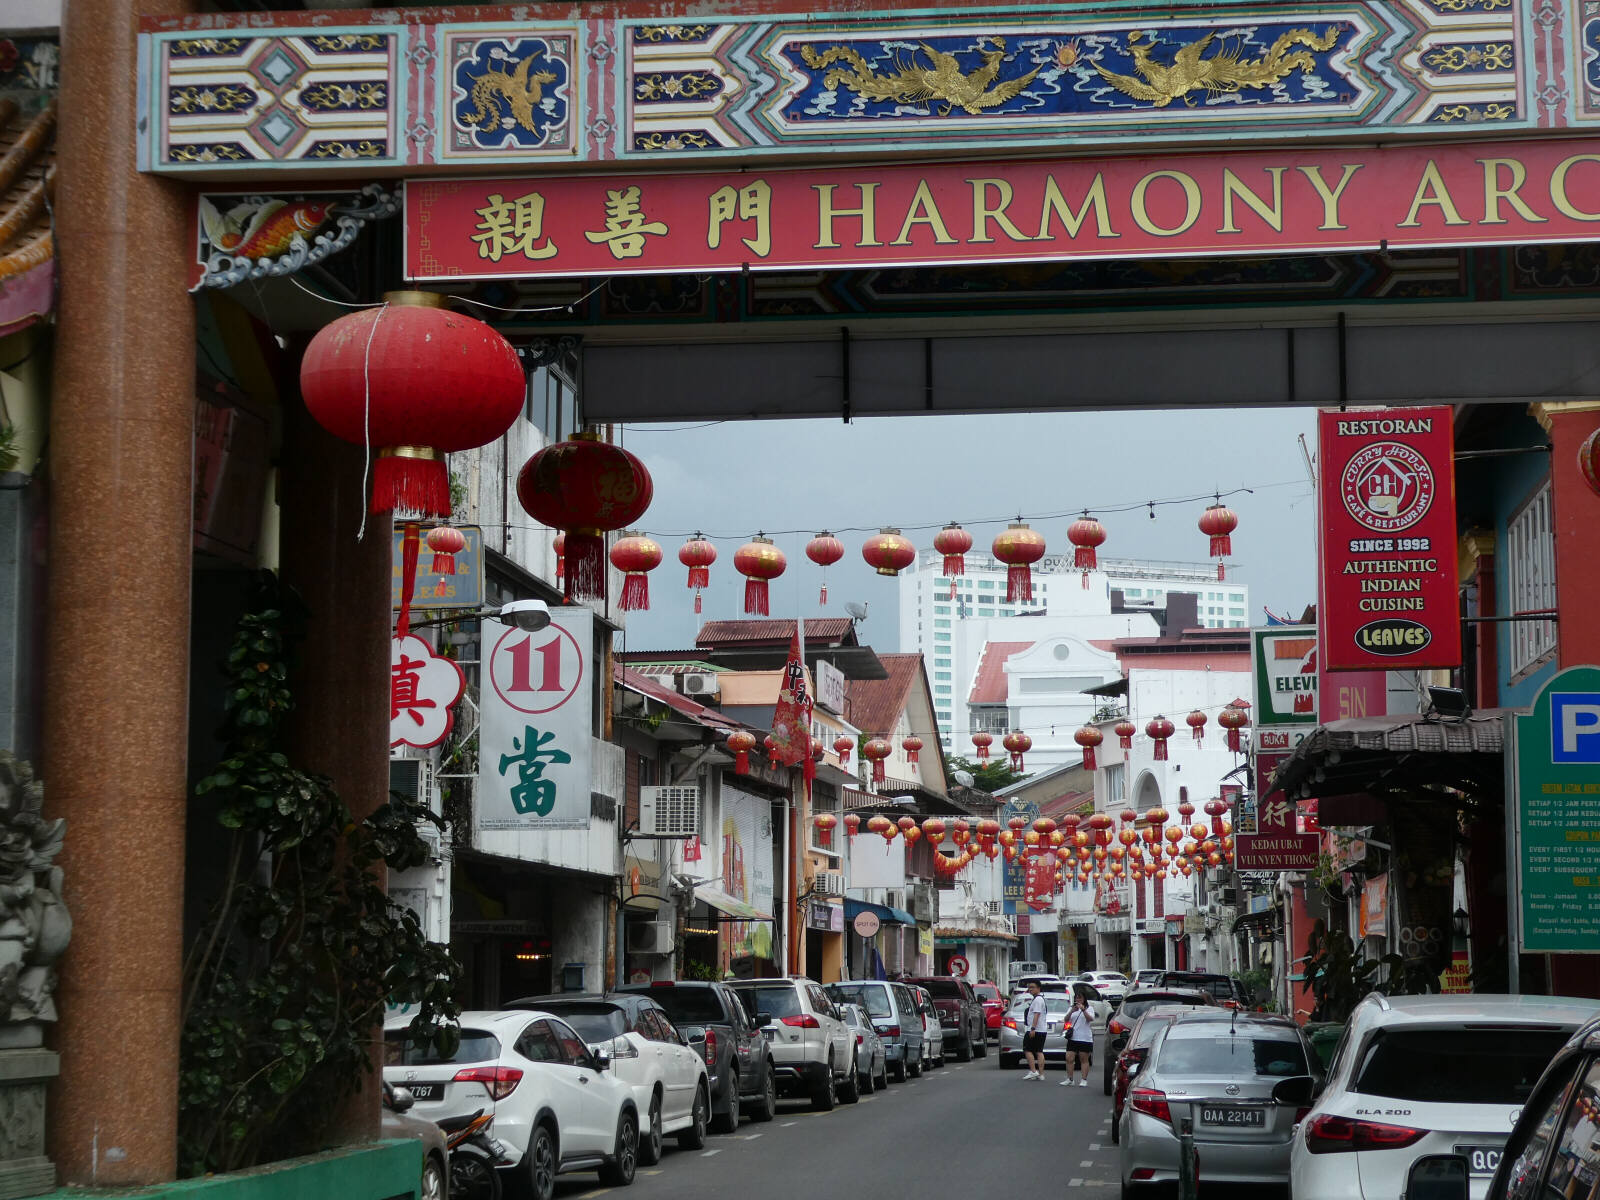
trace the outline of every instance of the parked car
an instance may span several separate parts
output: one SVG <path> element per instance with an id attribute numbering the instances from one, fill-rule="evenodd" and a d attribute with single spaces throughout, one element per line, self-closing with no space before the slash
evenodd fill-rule
<path id="1" fill-rule="evenodd" d="M 1328 1071 L 1326 1086 L 1310 1102 L 1311 1110 L 1294 1137 L 1290 1177 L 1295 1195 L 1340 1200 L 1381 1194 L 1400 1195 L 1413 1161 L 1427 1155 L 1459 1154 L 1469 1160 L 1471 1196 L 1484 1197 L 1518 1115 L 1529 1103 L 1542 1072 L 1578 1028 L 1600 1011 L 1600 1001 L 1551 997 L 1472 994 L 1401 997 L 1370 996 L 1354 1009 Z"/>
<path id="2" fill-rule="evenodd" d="M 736 1131 L 742 1112 L 756 1122 L 770 1121 L 776 1113 L 777 1086 L 770 1047 L 760 1028 L 749 1017 L 737 996 L 724 982 L 658 981 L 619 988 L 620 993 L 643 993 L 659 1004 L 692 1048 L 703 1056 L 710 1077 L 712 1130 L 723 1133 Z"/>
<path id="3" fill-rule="evenodd" d="M 1125 1107 L 1127 1090 L 1131 1081 L 1137 1074 L 1157 1034 L 1180 1013 L 1186 1010 L 1181 1006 L 1158 1006 L 1148 1008 L 1137 1019 L 1125 1043 L 1115 1055 L 1115 1064 L 1113 1069 L 1111 1139 L 1114 1145 L 1119 1142 L 1121 1117 Z M 1109 1048 L 1106 1057 L 1112 1057 Z"/>
<path id="4" fill-rule="evenodd" d="M 939 1016 L 944 1047 L 962 1062 L 987 1055 L 986 1028 L 983 1007 L 971 985 L 963 979 L 946 976 L 930 976 L 911 979 L 930 994 Z"/>
<path id="5" fill-rule="evenodd" d="M 1155 986 L 1159 984 L 1162 976 L 1165 972 L 1165 968 L 1146 968 L 1136 972 L 1133 979 L 1133 987 L 1150 986 Z"/>
<path id="6" fill-rule="evenodd" d="M 1166 971 L 1161 976 L 1159 986 L 1204 990 L 1211 994 L 1218 1005 L 1231 1008 L 1245 1006 L 1246 1000 L 1243 990 L 1232 977 L 1221 974 L 1185 971 Z"/>
<path id="7" fill-rule="evenodd" d="M 814 1110 L 830 1111 L 837 1101 L 854 1104 L 859 1098 L 854 1038 L 821 985 L 809 979 L 800 977 L 741 980 L 730 983 L 756 1025 L 762 1026 L 771 1050 L 775 1077 L 781 1094 L 810 1096 Z"/>
<path id="8" fill-rule="evenodd" d="M 1136 1196 L 1157 1184 L 1169 1187 L 1179 1179 L 1181 1123 L 1192 1120 L 1193 1138 L 1205 1182 L 1282 1185 L 1288 1171 L 1291 1130 L 1306 1110 L 1280 1090 L 1296 1085 L 1315 1086 L 1315 1054 L 1297 1026 L 1285 1017 L 1202 1008 L 1177 1015 L 1157 1036 L 1128 1092 L 1120 1136 L 1120 1172 L 1124 1196 Z M 1296 1192 L 1310 1200 L 1322 1200 L 1321 1192 Z"/>
<path id="9" fill-rule="evenodd" d="M 858 1003 L 866 1010 L 883 1042 L 889 1069 L 895 1079 L 902 1082 L 909 1076 L 920 1076 L 923 1062 L 923 1023 L 910 988 L 904 983 L 868 980 L 864 981 L 843 981 L 829 985 L 825 990 L 836 1003 Z"/>
<path id="10" fill-rule="evenodd" d="M 913 983 L 907 983 L 915 1000 L 916 1010 L 922 1021 L 924 1038 L 923 1043 L 923 1069 L 942 1067 L 945 1061 L 943 1028 L 940 1015 L 927 989 Z"/>
<path id="11" fill-rule="evenodd" d="M 1106 1026 L 1106 1042 L 1103 1072 L 1103 1088 L 1106 1095 L 1113 1093 L 1113 1077 L 1116 1056 L 1121 1053 L 1136 1022 L 1147 1011 L 1159 1005 L 1202 1007 L 1214 1006 L 1214 1001 L 1209 993 L 1198 990 L 1162 987 L 1158 988 L 1135 988 L 1127 993 L 1115 1016 L 1111 1017 Z"/>
<path id="12" fill-rule="evenodd" d="M 839 1006 L 841 1013 L 855 1036 L 858 1077 L 862 1094 L 870 1094 L 879 1088 L 888 1089 L 888 1065 L 883 1042 L 878 1034 L 871 1018 L 860 1004 L 848 1003 Z"/>
<path id="13" fill-rule="evenodd" d="M 1046 1041 L 1044 1051 L 1047 1065 L 1055 1058 L 1065 1063 L 1067 1039 L 1065 1027 L 1066 1016 L 1079 996 L 1085 999 L 1095 994 L 1091 985 L 1079 982 L 1072 985 L 1077 989 L 1075 994 L 1057 993 L 1042 993 L 1046 1002 Z M 1011 1007 L 1003 1021 L 998 1046 L 999 1065 L 1001 1069 L 1010 1069 L 1022 1065 L 1022 1043 L 1031 996 L 1025 995 Z"/>
<path id="14" fill-rule="evenodd" d="M 556 1175 L 572 1171 L 597 1170 L 608 1187 L 631 1184 L 637 1164 L 640 1117 L 632 1087 L 612 1072 L 609 1054 L 592 1052 L 578 1034 L 560 1018 L 537 1010 L 465 1011 L 458 1019 L 461 1039 L 449 1057 L 437 1056 L 435 1045 L 410 1038 L 410 1018 L 399 1014 L 386 1022 L 383 1078 L 389 1085 L 407 1087 L 415 1098 L 414 1115 L 435 1121 L 484 1109 L 494 1112 L 494 1134 L 506 1151 L 505 1173 L 518 1177 L 535 1200 L 552 1200 Z"/>
<path id="15" fill-rule="evenodd" d="M 664 1136 L 677 1135 L 690 1147 L 703 1143 L 710 1112 L 710 1087 L 705 1060 L 674 1027 L 664 1009 L 653 998 L 636 994 L 580 995 L 568 994 L 518 998 L 505 1007 L 539 1010 L 561 1018 L 581 1036 L 591 1051 L 608 1050 L 613 1074 L 633 1088 L 636 1105 L 642 1114 L 638 1150 L 639 1163 L 650 1167 L 661 1160 Z"/>
<path id="16" fill-rule="evenodd" d="M 1077 978 L 1082 981 L 1090 984 L 1114 1008 L 1120 1004 L 1124 996 L 1131 986 L 1130 980 L 1121 972 L 1095 970 L 1082 972 Z"/>
<path id="17" fill-rule="evenodd" d="M 417 1200 L 447 1200 L 449 1175 L 448 1166 L 449 1154 L 444 1134 L 434 1122 L 409 1114 L 416 1101 L 410 1091 L 403 1087 L 396 1087 L 384 1080 L 382 1087 L 381 1136 L 386 1139 L 415 1138 L 422 1143 L 422 1164 Z"/>
<path id="18" fill-rule="evenodd" d="M 974 992 L 982 1007 L 984 1013 L 986 1036 L 998 1040 L 1000 1026 L 1008 1006 L 1006 998 L 997 985 L 991 982 L 982 982 L 974 986 Z"/>

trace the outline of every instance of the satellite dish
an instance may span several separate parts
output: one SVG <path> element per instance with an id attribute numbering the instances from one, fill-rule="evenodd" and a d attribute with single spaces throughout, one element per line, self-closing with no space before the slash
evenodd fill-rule
<path id="1" fill-rule="evenodd" d="M 857 622 L 865 620 L 868 614 L 868 607 L 866 603 L 852 602 L 846 602 L 844 606 L 846 611 L 852 620 Z"/>
<path id="2" fill-rule="evenodd" d="M 975 783 L 973 776 L 969 771 L 959 769 L 954 772 L 954 777 L 957 783 L 966 787 L 973 787 Z"/>

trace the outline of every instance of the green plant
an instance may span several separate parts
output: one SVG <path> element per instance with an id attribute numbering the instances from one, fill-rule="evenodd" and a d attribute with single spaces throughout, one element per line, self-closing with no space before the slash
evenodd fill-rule
<path id="1" fill-rule="evenodd" d="M 688 961 L 684 967 L 684 973 L 688 979 L 699 981 L 716 981 L 719 977 L 719 973 L 714 965 L 698 961 Z"/>
<path id="2" fill-rule="evenodd" d="M 1263 1006 L 1269 1011 L 1276 1011 L 1276 1002 L 1272 996 L 1272 978 L 1270 970 L 1263 966 L 1239 972 L 1235 978 L 1251 1004 Z"/>
<path id="3" fill-rule="evenodd" d="M 947 786 L 956 786 L 955 773 L 959 770 L 968 772 L 972 776 L 974 788 L 992 794 L 1012 785 L 1026 777 L 1024 773 L 1014 770 L 1005 756 L 1001 755 L 993 759 L 978 761 L 958 756 L 947 756 L 946 761 Z"/>
<path id="4" fill-rule="evenodd" d="M 416 829 L 427 810 L 398 796 L 357 822 L 325 778 L 294 767 L 280 748 L 283 722 L 294 705 L 288 681 L 288 656 L 299 620 L 285 611 L 292 598 L 269 575 L 262 585 L 261 607 L 241 617 L 225 663 L 224 758 L 194 789 L 230 834 L 225 884 L 185 960 L 179 1090 L 181 1167 L 187 1174 L 231 1170 L 321 1148 L 336 1110 L 371 1068 L 369 1049 L 388 1000 L 418 1004 L 413 1036 L 454 1040 L 446 1021 L 459 1013 L 452 994 L 459 967 L 444 946 L 427 940 L 414 914 L 391 903 L 375 871 L 380 863 L 399 870 L 422 864 L 430 851 Z"/>
<path id="5" fill-rule="evenodd" d="M 1345 931 L 1329 932 L 1321 920 L 1316 920 L 1306 942 L 1305 981 L 1316 1002 L 1310 1018 L 1315 1021 L 1344 1021 L 1363 997 L 1373 992 L 1389 995 L 1407 995 L 1435 993 L 1439 990 L 1439 971 L 1422 959 L 1408 959 L 1394 953 L 1368 958 L 1363 947 L 1358 949 Z"/>

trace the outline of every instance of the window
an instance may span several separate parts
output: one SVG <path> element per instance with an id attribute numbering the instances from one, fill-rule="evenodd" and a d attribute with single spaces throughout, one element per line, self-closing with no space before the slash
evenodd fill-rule
<path id="1" fill-rule="evenodd" d="M 1527 1102 L 1540 1075 L 1567 1038 L 1565 1030 L 1489 1030 L 1469 1028 L 1442 1030 L 1383 1030 L 1372 1039 L 1357 1066 L 1351 1090 L 1364 1094 L 1417 1102 L 1516 1106 Z"/>
<path id="2" fill-rule="evenodd" d="M 978 587 L 983 590 L 993 590 L 996 586 L 996 581 L 991 579 L 978 580 Z"/>
<path id="3" fill-rule="evenodd" d="M 938 668 L 942 667 L 947 668 L 951 666 L 951 660 L 947 657 L 936 657 L 934 660 L 934 666 Z"/>
<path id="4" fill-rule="evenodd" d="M 1177 1036 L 1176 1026 L 1168 1034 L 1158 1053 L 1157 1068 L 1163 1077 L 1251 1075 L 1284 1078 L 1307 1073 L 1308 1069 L 1300 1042 L 1281 1038 L 1203 1035 Z"/>
<path id="5" fill-rule="evenodd" d="M 561 1050 L 558 1042 L 548 1023 L 541 1020 L 530 1025 L 518 1039 L 515 1048 L 517 1053 L 532 1062 L 561 1062 Z"/>
<path id="6" fill-rule="evenodd" d="M 950 681 L 952 677 L 951 672 L 947 671 L 936 671 L 934 678 L 938 681 Z"/>
<path id="7" fill-rule="evenodd" d="M 1506 539 L 1508 615 L 1555 608 L 1554 544 L 1552 526 L 1551 487 L 1548 482 L 1509 522 Z M 1508 623 L 1507 635 L 1510 654 L 1510 669 L 1513 674 L 1523 671 L 1554 650 L 1556 645 L 1556 624 L 1550 621 L 1514 621 Z"/>
<path id="8" fill-rule="evenodd" d="M 1122 763 L 1115 763 L 1104 767 L 1104 774 L 1107 791 L 1107 798 L 1106 809 L 1122 804 L 1126 790 L 1126 765 Z"/>
<path id="9" fill-rule="evenodd" d="M 935 615 L 939 615 L 948 616 L 952 610 L 948 604 L 942 604 L 940 605 L 935 605 L 933 609 Z"/>
<path id="10" fill-rule="evenodd" d="M 498 1039 L 490 1032 L 468 1028 L 461 1029 L 459 1043 L 452 1055 L 442 1058 L 437 1055 L 434 1039 L 413 1040 L 405 1028 L 385 1031 L 384 1065 L 436 1065 L 444 1063 L 471 1063 L 492 1061 L 499 1057 L 501 1048 Z"/>
<path id="11" fill-rule="evenodd" d="M 952 693 L 952 688 L 950 684 L 936 684 L 934 688 L 935 693 L 941 695 L 948 695 Z"/>
<path id="12" fill-rule="evenodd" d="M 947 633 L 934 633 L 935 643 L 940 642 L 946 643 L 950 641 L 950 635 Z"/>
<path id="13" fill-rule="evenodd" d="M 936 630 L 941 629 L 949 629 L 951 625 L 950 619 L 935 619 L 932 624 Z"/>
<path id="14" fill-rule="evenodd" d="M 574 1065 L 588 1065 L 590 1060 L 587 1048 L 582 1039 L 567 1025 L 553 1018 L 549 1023 L 551 1030 L 560 1046 L 562 1062 Z"/>
<path id="15" fill-rule="evenodd" d="M 979 608 L 976 613 L 980 617 L 990 617 L 994 616 L 994 608 Z"/>

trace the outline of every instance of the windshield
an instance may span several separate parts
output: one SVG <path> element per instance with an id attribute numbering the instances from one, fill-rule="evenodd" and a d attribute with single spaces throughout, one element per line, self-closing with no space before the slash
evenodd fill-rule
<path id="1" fill-rule="evenodd" d="M 1200 997 L 1164 994 L 1124 1000 L 1119 1015 L 1125 1024 L 1154 1007 L 1176 1005 L 1207 1007 L 1205 1000 Z"/>
<path id="2" fill-rule="evenodd" d="M 1129 1042 L 1130 1047 L 1148 1046 L 1154 1041 L 1157 1034 L 1170 1022 L 1170 1018 L 1160 1015 L 1153 1015 L 1148 1018 L 1140 1021 L 1134 1030 Z"/>
<path id="3" fill-rule="evenodd" d="M 666 988 L 652 990 L 649 996 L 664 1008 L 675 1024 L 726 1023 L 726 1017 L 718 997 L 709 988 L 693 988 L 677 989 Z"/>
<path id="4" fill-rule="evenodd" d="M 935 998 L 961 998 L 962 994 L 960 986 L 954 979 L 944 979 L 934 978 L 921 981 L 920 985 Z"/>
<path id="5" fill-rule="evenodd" d="M 1528 1100 L 1539 1077 L 1569 1036 L 1566 1031 L 1479 1027 L 1460 1029 L 1389 1030 L 1378 1033 L 1368 1046 L 1351 1088 L 1356 1092 L 1413 1101 L 1519 1105 Z"/>
<path id="6" fill-rule="evenodd" d="M 975 993 L 980 1000 L 990 1002 L 999 1001 L 1003 998 L 998 988 L 992 985 L 978 985 L 975 989 Z"/>
<path id="7" fill-rule="evenodd" d="M 741 998 L 749 1013 L 766 1012 L 775 1020 L 790 1016 L 802 1015 L 797 990 L 792 986 L 765 986 L 739 989 Z"/>
<path id="8" fill-rule="evenodd" d="M 1299 1042 L 1281 1038 L 1251 1037 L 1247 1035 L 1193 1036 L 1175 1036 L 1172 1030 L 1158 1052 L 1157 1068 L 1163 1076 L 1236 1076 L 1247 1075 L 1285 1077 L 1308 1074 L 1309 1070 Z"/>
<path id="9" fill-rule="evenodd" d="M 460 1042 L 452 1056 L 439 1057 L 432 1041 L 417 1041 L 410 1038 L 408 1030 L 402 1028 L 385 1032 L 384 1066 L 413 1065 L 432 1065 L 448 1063 L 476 1063 L 496 1060 L 500 1054 L 499 1040 L 489 1032 L 473 1029 L 462 1029 Z"/>
<path id="10" fill-rule="evenodd" d="M 1043 995 L 1047 1014 L 1058 1014 L 1068 1012 L 1073 1006 L 1073 1000 L 1065 996 Z M 1024 996 L 1013 1004 L 1013 1012 L 1026 1012 L 1032 1003 L 1032 997 Z"/>
<path id="11" fill-rule="evenodd" d="M 593 1044 L 607 1042 L 626 1032 L 626 1022 L 623 1012 L 612 1007 L 583 1009 L 558 1005 L 549 1005 L 546 1010 L 562 1018 L 587 1043 Z"/>
<path id="12" fill-rule="evenodd" d="M 833 985 L 826 989 L 831 997 L 843 1002 L 861 1004 L 872 1017 L 888 1018 L 894 1015 L 889 999 L 886 988 L 880 985 L 842 983 Z"/>

